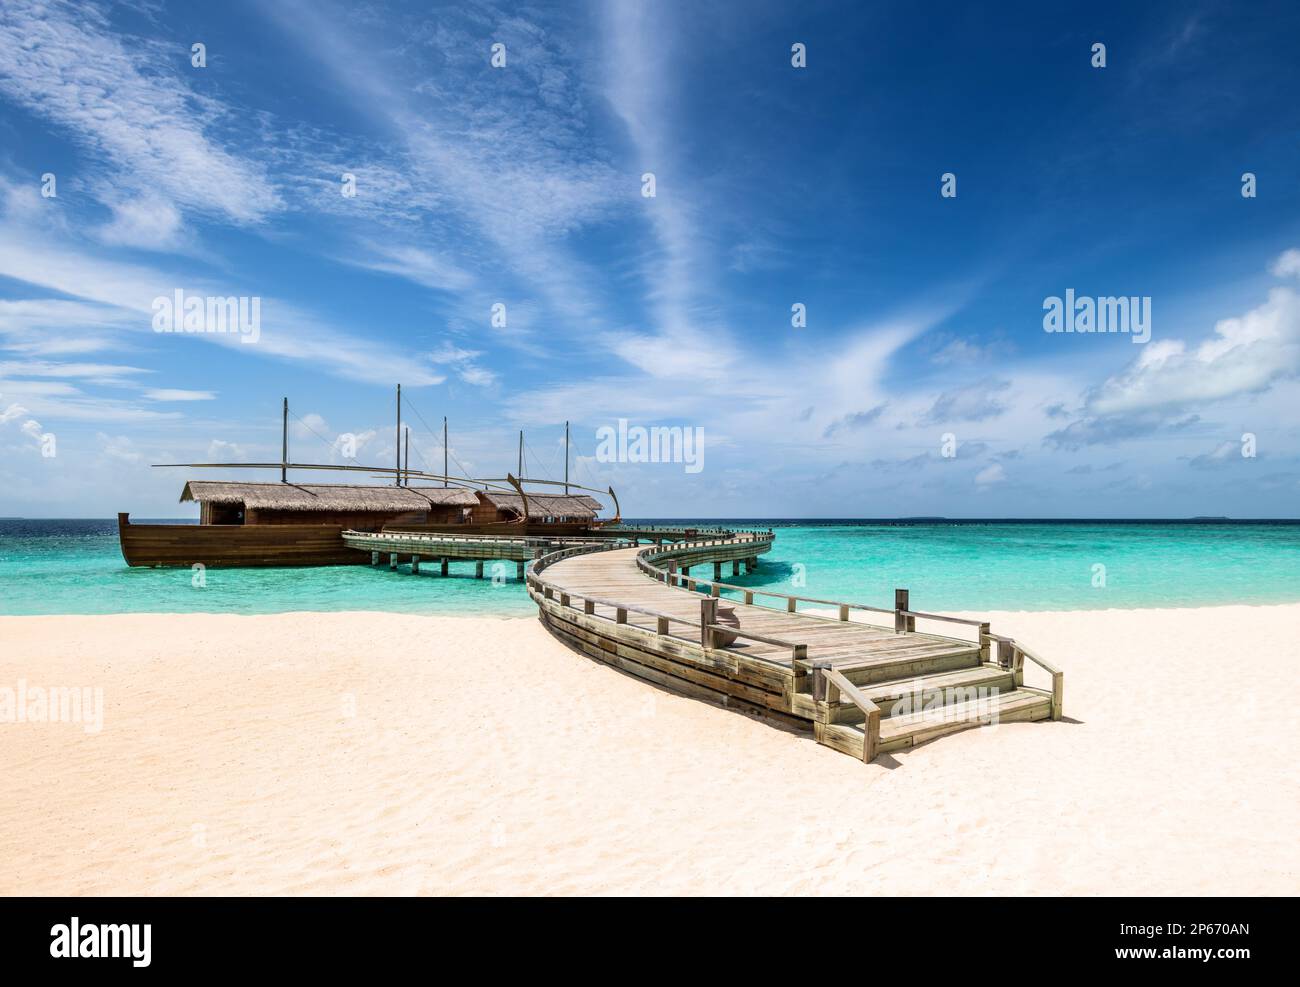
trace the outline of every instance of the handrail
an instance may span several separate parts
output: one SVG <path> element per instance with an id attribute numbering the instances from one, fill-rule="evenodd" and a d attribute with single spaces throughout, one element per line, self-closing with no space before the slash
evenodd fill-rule
<path id="1" fill-rule="evenodd" d="M 814 672 L 821 680 L 825 693 L 825 701 L 830 705 L 837 703 L 841 694 L 849 699 L 864 715 L 864 726 L 863 761 L 869 763 L 875 758 L 879 745 L 881 710 L 879 706 L 867 697 L 839 671 L 829 666 L 817 665 Z"/>
<path id="2" fill-rule="evenodd" d="M 985 622 L 968 618 L 962 618 L 939 614 L 914 611 L 904 609 L 896 612 L 898 612 L 906 616 L 916 617 L 926 619 L 944 621 L 978 627 L 983 626 Z M 988 635 L 996 638 L 996 635 Z M 891 613 L 896 611 L 886 611 Z"/>
<path id="3" fill-rule="evenodd" d="M 701 631 L 701 647 L 707 651 L 713 649 L 714 633 L 722 632 L 776 646 L 791 648 L 792 665 L 807 658 L 807 645 L 743 631 L 733 627 L 714 623 L 715 612 L 703 608 L 699 622 L 651 608 L 558 588 L 538 574 L 557 562 L 577 555 L 611 550 L 621 546 L 605 543 L 585 543 L 579 546 L 558 550 L 531 561 L 525 575 L 526 584 L 540 590 L 547 599 L 554 600 L 558 593 L 560 606 L 569 607 L 575 599 L 584 601 L 583 613 L 609 620 L 606 615 L 595 613 L 594 607 L 598 605 L 615 609 L 615 622 L 625 624 L 628 611 L 655 617 L 657 621 L 656 635 L 667 635 L 669 623 L 685 624 Z M 717 542 L 690 543 L 692 547 L 717 547 Z M 764 533 L 754 533 L 751 537 L 738 539 L 741 543 L 757 540 Z M 651 546 L 643 551 L 652 552 L 662 546 Z"/>
<path id="4" fill-rule="evenodd" d="M 599 544 L 612 544 L 607 540 L 596 540 L 572 536 L 545 537 L 541 536 L 512 536 L 478 535 L 451 533 L 391 531 L 367 532 L 349 529 L 342 533 L 343 537 L 374 540 L 430 541 L 445 542 L 469 542 L 499 545 L 523 545 L 544 547 L 556 544 L 576 545 Z M 622 547 L 629 547 L 624 539 L 611 543 Z"/>
<path id="5" fill-rule="evenodd" d="M 778 647 L 791 648 L 791 659 L 792 667 L 796 667 L 797 662 L 807 660 L 807 645 L 786 640 L 771 637 L 749 632 L 734 626 L 712 623 L 706 623 L 701 626 L 709 632 L 722 632 L 733 636 L 768 644 Z M 725 646 L 720 650 L 726 650 Z"/>
<path id="6" fill-rule="evenodd" d="M 1052 679 L 1052 720 L 1060 720 L 1063 713 L 1063 672 L 1034 652 L 1017 643 L 1013 643 L 1014 652 L 1019 656 L 1014 665 L 1017 686 L 1023 685 L 1023 658 L 1028 658 L 1049 674 Z"/>

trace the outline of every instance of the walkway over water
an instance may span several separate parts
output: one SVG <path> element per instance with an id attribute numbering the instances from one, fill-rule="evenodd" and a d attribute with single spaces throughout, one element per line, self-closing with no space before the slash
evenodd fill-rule
<path id="1" fill-rule="evenodd" d="M 581 545 L 563 547 L 535 561 L 527 575 L 528 590 L 546 627 L 577 650 L 675 691 L 736 706 L 813 732 L 819 742 L 870 761 L 880 753 L 913 746 L 958 730 L 994 723 L 1061 718 L 1063 674 L 1012 639 L 992 633 L 988 623 L 910 611 L 906 590 L 897 591 L 894 609 L 805 598 L 721 583 L 723 566 L 737 576 L 742 566 L 752 569 L 773 544 L 773 532 L 748 531 L 724 539 L 690 540 L 657 546 Z M 1024 684 L 1025 658 L 1045 669 L 1051 688 L 1032 688 Z M 917 619 L 970 634 L 968 639 L 916 631 Z M 689 575 L 692 567 L 712 565 L 712 578 Z M 880 615 L 881 625 L 849 619 L 854 615 Z M 755 605 L 755 597 L 779 599 L 779 608 Z M 741 601 L 719 598 L 723 589 L 741 594 Z M 830 613 L 799 612 L 800 603 Z"/>
<path id="2" fill-rule="evenodd" d="M 566 547 L 638 546 L 643 541 L 658 545 L 688 540 L 711 541 L 729 539 L 735 535 L 729 528 L 609 525 L 580 536 L 516 535 L 407 530 L 387 528 L 380 532 L 344 531 L 341 538 L 348 549 L 371 552 L 371 565 L 378 565 L 384 555 L 388 556 L 389 568 L 396 569 L 405 562 L 413 573 L 418 573 L 422 562 L 433 561 L 440 563 L 442 574 L 446 575 L 450 561 L 476 561 L 478 578 L 482 578 L 482 563 L 490 561 L 513 561 L 517 563 L 518 579 L 523 580 L 525 563 Z"/>

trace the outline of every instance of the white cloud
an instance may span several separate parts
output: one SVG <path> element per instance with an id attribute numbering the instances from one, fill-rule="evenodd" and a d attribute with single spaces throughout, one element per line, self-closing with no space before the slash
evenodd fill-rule
<path id="1" fill-rule="evenodd" d="M 144 457 L 135 448 L 133 442 L 129 437 L 121 435 L 112 436 L 97 432 L 97 438 L 102 452 L 110 458 L 134 465 L 140 463 Z"/>
<path id="2" fill-rule="evenodd" d="M 238 222 L 256 222 L 280 206 L 279 198 L 261 167 L 232 153 L 208 135 L 220 128 L 224 107 L 192 88 L 185 77 L 169 65 L 175 42 L 162 45 L 112 35 L 104 11 L 90 2 L 74 5 L 54 0 L 7 0 L 0 10 L 0 90 L 17 104 L 67 130 L 90 153 L 109 162 L 116 171 L 104 191 L 113 199 L 123 187 L 149 191 L 184 206 Z M 134 224 L 128 217 L 119 229 L 127 232 Z"/>
<path id="3" fill-rule="evenodd" d="M 41 360 L 23 360 L 19 361 L 0 361 L 0 375 L 7 378 L 26 377 L 65 379 L 84 379 L 97 384 L 117 385 L 134 384 L 135 375 L 150 373 L 145 369 L 131 366 L 94 363 L 66 363 Z"/>
<path id="4" fill-rule="evenodd" d="M 164 250 L 179 246 L 182 222 L 180 213 L 172 203 L 158 196 L 146 195 L 135 199 L 111 204 L 113 219 L 97 231 L 98 238 L 108 244 Z"/>
<path id="5" fill-rule="evenodd" d="M 149 400 L 161 402 L 181 402 L 214 400 L 216 396 L 216 392 L 204 390 L 193 390 L 169 388 L 146 389 L 142 395 Z"/>
<path id="6" fill-rule="evenodd" d="M 1196 409 L 1207 403 L 1264 390 L 1278 380 L 1300 372 L 1300 298 L 1290 288 L 1273 288 L 1266 302 L 1240 316 L 1218 320 L 1212 337 L 1191 349 L 1183 340 L 1161 340 L 1147 344 L 1138 358 L 1121 373 L 1110 378 L 1088 396 L 1087 407 L 1090 414 L 1105 416 L 1138 412 Z"/>
<path id="7" fill-rule="evenodd" d="M 977 473 L 974 478 L 974 483 L 978 486 L 987 486 L 1003 482 L 1007 479 L 1003 466 L 999 463 L 994 463 L 986 467 Z"/>
<path id="8" fill-rule="evenodd" d="M 573 331 L 588 331 L 599 326 L 598 276 L 563 243 L 564 238 L 626 204 L 622 177 L 611 168 L 594 142 L 576 70 L 565 47 L 517 13 L 483 6 L 462 18 L 441 15 L 434 21 L 358 21 L 335 5 L 297 2 L 263 6 L 262 11 L 283 26 L 286 36 L 328 67 L 367 115 L 391 135 L 378 171 L 400 177 L 401 195 L 390 197 L 373 182 L 367 184 L 392 204 L 395 214 L 440 222 L 457 219 L 457 240 L 477 251 L 485 251 L 528 284 Z M 406 251 L 404 256 L 377 259 L 386 270 L 432 286 L 450 288 L 464 280 L 441 259 Z M 373 54 L 395 45 L 430 48 L 443 70 L 432 76 L 396 72 L 393 60 Z M 510 53 L 510 71 L 483 73 L 483 35 L 503 40 Z M 458 80 L 454 90 L 444 82 L 450 73 Z M 357 202 L 365 195 L 359 175 Z"/>
<path id="9" fill-rule="evenodd" d="M 962 422 L 979 422 L 999 416 L 1007 409 L 1001 398 L 1008 386 L 1008 381 L 985 380 L 944 392 L 938 396 L 921 420 L 922 425 L 941 425 Z"/>
<path id="10" fill-rule="evenodd" d="M 478 351 L 465 349 L 447 341 L 430 355 L 430 360 L 436 364 L 446 364 L 452 367 L 460 380 L 472 385 L 486 387 L 496 382 L 497 375 L 491 371 L 478 365 L 474 360 L 482 354 Z"/>
<path id="11" fill-rule="evenodd" d="M 372 383 L 392 384 L 394 366 L 402 366 L 403 382 L 415 387 L 439 384 L 446 378 L 426 363 L 364 334 L 357 335 L 331 326 L 326 320 L 272 295 L 245 280 L 221 283 L 186 272 L 105 259 L 66 237 L 50 233 L 21 210 L 9 208 L 0 220 L 0 275 L 82 300 L 72 304 L 48 298 L 22 301 L 23 310 L 0 308 L 0 332 L 26 343 L 36 338 L 80 337 L 86 316 L 97 318 L 97 335 L 110 327 L 119 332 L 145 333 L 174 346 L 223 345 L 237 349 L 244 357 L 274 357 L 321 367 L 340 377 Z M 245 295 L 262 297 L 262 331 L 256 345 L 245 345 L 233 334 L 199 334 L 192 336 L 153 336 L 151 326 L 153 300 L 183 286 L 187 292 L 219 296 Z"/>
<path id="12" fill-rule="evenodd" d="M 496 381 L 497 375 L 491 371 L 474 365 L 465 365 L 458 371 L 458 375 L 462 381 L 471 385 L 484 387 L 489 386 Z"/>
<path id="13" fill-rule="evenodd" d="M 398 276 L 434 290 L 460 292 L 467 290 L 475 283 L 474 277 L 449 259 L 426 249 L 408 245 L 384 244 L 366 240 L 361 246 L 365 252 L 358 256 L 345 255 L 340 258 L 345 262 L 364 269 Z"/>
<path id="14" fill-rule="evenodd" d="M 1270 271 L 1275 277 L 1300 277 L 1300 249 L 1290 248 L 1279 255 L 1271 266 Z"/>
<path id="15" fill-rule="evenodd" d="M 0 411 L 0 425 L 6 425 L 10 422 L 22 417 L 28 414 L 28 410 L 23 406 L 17 403 L 11 403 L 2 411 Z"/>
<path id="16" fill-rule="evenodd" d="M 310 439 L 327 438 L 331 428 L 323 416 L 315 412 L 310 412 L 300 416 L 291 415 L 289 430 L 291 437 L 301 440 Z"/>
<path id="17" fill-rule="evenodd" d="M 209 442 L 207 453 L 207 461 L 212 462 L 226 461 L 237 462 L 243 462 L 249 459 L 248 451 L 246 446 L 219 439 L 214 439 Z"/>

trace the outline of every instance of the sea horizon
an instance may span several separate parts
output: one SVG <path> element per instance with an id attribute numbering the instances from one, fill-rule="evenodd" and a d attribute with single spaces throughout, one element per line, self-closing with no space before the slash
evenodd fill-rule
<path id="1" fill-rule="evenodd" d="M 993 516 L 963 517 L 933 515 L 929 516 L 865 517 L 808 517 L 728 516 L 630 517 L 623 519 L 623 524 L 700 524 L 755 525 L 805 525 L 956 524 L 1300 524 L 1300 517 L 1288 518 L 1266 517 L 1255 518 L 1207 515 L 1179 517 L 997 517 Z M 116 523 L 116 516 L 101 517 L 89 516 L 0 516 L 0 522 L 31 521 L 87 521 Z M 198 517 L 140 516 L 131 518 L 132 523 L 170 523 L 199 525 Z"/>
<path id="2" fill-rule="evenodd" d="M 773 528 L 776 542 L 754 572 L 722 579 L 731 586 L 888 607 L 896 588 L 908 588 L 914 608 L 948 611 L 1057 611 L 1300 603 L 1300 522 L 1295 519 L 1020 519 L 966 518 L 808 519 L 638 518 L 634 523 Z M 448 579 L 426 570 L 415 577 L 365 565 L 237 569 L 211 567 L 129 568 L 122 557 L 115 519 L 2 519 L 0 525 L 0 615 L 144 613 L 246 613 L 377 611 L 398 613 L 515 616 L 537 612 L 517 578 L 513 563 L 486 566 L 485 579 L 473 579 L 473 564 L 452 562 Z M 194 519 L 154 519 L 184 525 Z M 722 590 L 723 598 L 738 597 L 737 590 Z"/>

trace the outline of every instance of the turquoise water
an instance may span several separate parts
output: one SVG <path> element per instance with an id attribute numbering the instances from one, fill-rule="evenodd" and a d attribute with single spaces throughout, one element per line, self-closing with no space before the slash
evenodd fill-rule
<path id="1" fill-rule="evenodd" d="M 1300 524 L 1038 523 L 939 524 L 778 524 L 774 548 L 754 574 L 725 581 L 803 595 L 891 607 L 894 587 L 910 588 L 912 608 L 954 610 L 1121 608 L 1300 601 Z M 473 580 L 473 563 L 453 564 L 450 579 L 439 578 L 434 567 L 417 577 L 364 566 L 286 569 L 208 569 L 204 586 L 194 586 L 190 569 L 129 569 L 121 558 L 114 521 L 0 521 L 0 614 L 85 614 L 135 612 L 220 612 L 249 614 L 294 611 L 378 610 L 415 613 L 526 615 L 535 611 L 508 562 L 501 582 Z"/>

